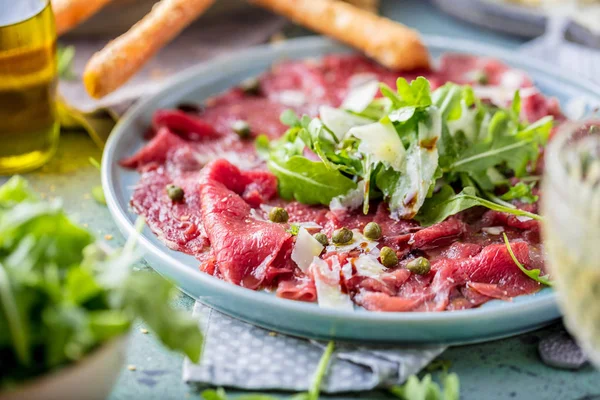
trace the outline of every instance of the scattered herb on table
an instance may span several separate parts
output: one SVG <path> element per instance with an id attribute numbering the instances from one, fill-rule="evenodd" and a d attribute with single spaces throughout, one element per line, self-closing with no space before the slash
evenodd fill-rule
<path id="1" fill-rule="evenodd" d="M 432 225 L 468 208 L 480 206 L 516 215 L 539 219 L 537 215 L 519 209 L 511 201 L 530 203 L 538 199 L 530 192 L 534 184 L 527 184 L 539 155 L 540 148 L 546 143 L 553 125 L 553 117 L 545 117 L 531 124 L 520 120 L 521 106 L 519 91 L 515 92 L 511 107 L 504 108 L 483 101 L 476 97 L 471 87 L 448 83 L 432 92 L 426 78 L 420 77 L 409 83 L 403 78 L 398 78 L 396 91 L 381 83 L 382 98 L 374 98 L 364 110 L 348 110 L 322 106 L 319 111 L 319 118 L 299 117 L 288 109 L 280 117 L 289 128 L 281 139 L 269 142 L 265 136 L 258 136 L 256 143 L 258 152 L 278 179 L 280 196 L 308 204 L 357 204 L 346 200 L 360 195 L 364 214 L 369 211 L 369 199 L 382 198 L 388 203 L 392 217 L 418 220 L 423 226 Z M 511 177 L 522 181 L 510 187 Z"/>
<path id="2" fill-rule="evenodd" d="M 57 68 L 58 76 L 62 79 L 68 80 L 72 80 L 76 78 L 76 76 L 73 70 L 73 62 L 75 55 L 75 47 L 71 45 L 69 46 L 58 46 L 57 51 Z"/>
<path id="3" fill-rule="evenodd" d="M 98 162 L 95 158 L 91 157 L 89 157 L 89 161 L 91 165 L 92 165 L 99 170 L 97 171 L 101 171 L 101 166 L 100 162 Z"/>
<path id="4" fill-rule="evenodd" d="M 135 319 L 141 318 L 145 323 L 167 347 L 184 353 L 194 361 L 198 361 L 202 343 L 202 336 L 196 321 L 186 313 L 173 310 L 169 302 L 175 293 L 174 286 L 156 274 L 143 271 L 132 271 L 130 266 L 140 258 L 135 246 L 136 236 L 132 236 L 124 248 L 112 250 L 97 241 L 90 232 L 69 219 L 58 200 L 48 202 L 40 201 L 23 178 L 16 176 L 0 187 L 0 327 L 0 387 L 8 387 L 73 363 L 113 339 L 128 334 Z"/>
<path id="5" fill-rule="evenodd" d="M 101 185 L 97 185 L 92 188 L 92 190 L 91 194 L 95 201 L 102 205 L 106 205 L 107 204 L 103 189 Z M 99 162 L 94 158 L 90 156 L 89 161 L 94 167 L 98 169 L 98 171 L 101 171 L 101 166 Z"/>
<path id="6" fill-rule="evenodd" d="M 92 196 L 96 202 L 100 204 L 105 205 L 107 204 L 103 189 L 101 185 L 99 185 L 92 188 Z"/>

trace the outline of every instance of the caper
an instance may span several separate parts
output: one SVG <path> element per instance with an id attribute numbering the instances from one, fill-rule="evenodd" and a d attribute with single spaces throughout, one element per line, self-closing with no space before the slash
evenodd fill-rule
<path id="1" fill-rule="evenodd" d="M 276 223 L 285 223 L 289 220 L 289 216 L 287 212 L 284 208 L 278 207 L 273 207 L 269 212 L 269 220 Z"/>
<path id="2" fill-rule="evenodd" d="M 321 232 L 319 232 L 315 234 L 314 235 L 313 237 L 320 243 L 324 246 L 330 245 L 329 244 L 328 236 Z"/>
<path id="3" fill-rule="evenodd" d="M 341 245 L 346 244 L 352 241 L 353 237 L 353 232 L 344 226 L 343 228 L 335 230 L 333 233 L 332 238 L 332 242 L 337 245 Z"/>
<path id="4" fill-rule="evenodd" d="M 480 71 L 475 74 L 474 79 L 476 82 L 482 85 L 487 85 L 489 82 L 489 78 L 487 74 L 483 71 Z"/>
<path id="5" fill-rule="evenodd" d="M 251 77 L 241 82 L 240 87 L 244 93 L 251 95 L 254 95 L 259 94 L 260 90 L 260 83 L 259 79 L 255 77 Z"/>
<path id="6" fill-rule="evenodd" d="M 422 275 L 428 274 L 431 268 L 430 263 L 428 259 L 424 257 L 418 257 L 409 262 L 406 266 L 407 269 L 413 273 L 417 274 Z"/>
<path id="7" fill-rule="evenodd" d="M 178 186 L 171 184 L 170 184 L 166 186 L 166 189 L 168 196 L 172 201 L 177 202 L 183 200 L 184 196 L 184 192 L 182 188 Z"/>
<path id="8" fill-rule="evenodd" d="M 364 236 L 368 239 L 373 240 L 377 240 L 381 238 L 382 234 L 381 227 L 375 222 L 370 222 L 364 227 L 363 232 Z"/>
<path id="9" fill-rule="evenodd" d="M 251 130 L 250 126 L 247 121 L 241 120 L 237 120 L 231 125 L 231 129 L 236 133 L 242 138 L 247 138 L 250 136 Z"/>
<path id="10" fill-rule="evenodd" d="M 396 252 L 389 247 L 385 246 L 380 251 L 380 260 L 383 265 L 388 268 L 395 267 L 398 263 L 398 258 Z"/>

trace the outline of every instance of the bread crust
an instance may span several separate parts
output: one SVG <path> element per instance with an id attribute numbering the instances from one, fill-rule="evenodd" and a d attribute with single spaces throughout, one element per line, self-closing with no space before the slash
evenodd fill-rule
<path id="1" fill-rule="evenodd" d="M 186 27 L 213 4 L 215 0 L 162 0 L 154 6 L 150 12 L 125 33 L 107 44 L 103 49 L 93 55 L 86 66 L 83 77 L 84 84 L 89 94 L 95 98 L 100 98 L 114 91 L 128 80 L 153 56 L 166 44 L 174 38 Z"/>
<path id="2" fill-rule="evenodd" d="M 345 0 L 346 2 L 364 10 L 369 11 L 373 13 L 378 13 L 380 4 L 379 0 Z"/>
<path id="3" fill-rule="evenodd" d="M 410 70 L 420 68 L 426 68 L 430 66 L 430 60 L 428 51 L 417 32 L 399 23 L 364 10 L 338 0 L 248 0 L 252 3 L 264 7 L 289 18 L 298 24 L 318 32 L 329 36 L 360 50 L 386 67 L 396 70 Z"/>

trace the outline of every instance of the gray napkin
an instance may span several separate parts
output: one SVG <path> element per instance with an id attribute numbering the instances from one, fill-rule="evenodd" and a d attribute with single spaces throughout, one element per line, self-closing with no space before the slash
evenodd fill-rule
<path id="1" fill-rule="evenodd" d="M 199 317 L 200 325 L 205 335 L 205 341 L 202 358 L 199 364 L 194 364 L 188 359 L 184 360 L 183 377 L 184 382 L 200 385 L 232 387 L 250 390 L 270 390 L 305 391 L 309 386 L 326 343 L 314 341 L 278 334 L 229 317 L 196 301 L 193 314 Z M 322 391 L 329 393 L 356 391 L 365 391 L 402 383 L 410 375 L 418 372 L 445 350 L 445 346 L 411 346 L 365 345 L 337 343 L 328 373 L 322 385 Z"/>

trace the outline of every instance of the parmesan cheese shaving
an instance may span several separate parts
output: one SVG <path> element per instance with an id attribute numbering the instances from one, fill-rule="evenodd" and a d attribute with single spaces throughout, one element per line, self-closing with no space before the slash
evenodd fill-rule
<path id="1" fill-rule="evenodd" d="M 344 195 L 335 197 L 332 199 L 329 205 L 330 210 L 335 211 L 349 211 L 354 210 L 358 208 L 363 204 L 364 200 L 365 184 L 364 180 L 358 183 L 356 189 L 353 189 Z"/>
<path id="2" fill-rule="evenodd" d="M 379 122 L 353 128 L 347 133 L 361 140 L 358 149 L 360 152 L 371 155 L 373 161 L 377 162 L 381 162 L 397 171 L 401 170 L 406 151 L 399 136 L 394 127 L 391 123 L 384 123 Z"/>
<path id="3" fill-rule="evenodd" d="M 482 228 L 482 231 L 488 234 L 493 235 L 500 235 L 503 231 L 504 233 L 504 228 L 501 226 L 495 226 L 493 227 L 486 227 Z"/>
<path id="4" fill-rule="evenodd" d="M 355 85 L 350 91 L 342 103 L 341 108 L 351 111 L 359 113 L 365 110 L 366 107 L 370 104 L 377 94 L 379 90 L 379 83 L 377 79 L 372 79 Z"/>
<path id="5" fill-rule="evenodd" d="M 375 256 L 368 254 L 361 254 L 358 258 L 354 260 L 354 265 L 357 271 L 358 276 L 359 275 L 373 278 L 377 278 L 388 269 L 380 263 Z"/>
<path id="6" fill-rule="evenodd" d="M 350 311 L 354 309 L 353 304 L 349 296 L 341 291 L 340 278 L 340 272 L 339 265 L 330 270 L 328 263 L 323 260 L 315 256 L 310 265 L 314 279 L 319 307 L 340 310 L 346 310 Z"/>
<path id="7" fill-rule="evenodd" d="M 305 94 L 303 92 L 295 90 L 286 90 L 279 92 L 278 97 L 279 102 L 287 106 L 294 107 L 298 107 L 303 106 L 307 102 Z"/>
<path id="8" fill-rule="evenodd" d="M 321 254 L 324 246 L 320 243 L 304 228 L 300 227 L 292 252 L 291 258 L 298 266 L 302 271 L 306 273 L 313 259 Z"/>
<path id="9" fill-rule="evenodd" d="M 339 141 L 343 140 L 350 129 L 356 126 L 361 126 L 373 123 L 372 120 L 351 114 L 343 110 L 334 108 L 329 106 L 321 106 L 319 109 L 320 118 L 322 122 L 336 137 Z"/>

